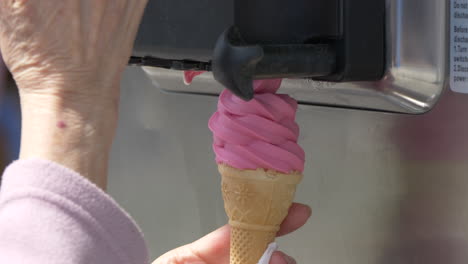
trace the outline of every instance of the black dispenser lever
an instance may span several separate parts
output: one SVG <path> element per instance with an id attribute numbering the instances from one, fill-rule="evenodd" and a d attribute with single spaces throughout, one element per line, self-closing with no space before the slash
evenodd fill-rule
<path id="1" fill-rule="evenodd" d="M 216 79 L 238 96 L 246 100 L 252 99 L 254 95 L 252 81 L 255 79 L 288 78 L 317 77 L 330 75 L 334 72 L 336 65 L 336 55 L 332 45 L 326 44 L 284 45 L 247 45 L 243 40 L 238 28 L 232 27 L 223 33 L 216 46 L 213 59 L 213 73 Z"/>
<path id="2" fill-rule="evenodd" d="M 212 68 L 215 79 L 244 100 L 251 100 L 254 94 L 252 80 L 275 78 L 314 78 L 330 81 L 375 81 L 381 79 L 384 73 L 385 65 L 385 0 L 299 0 L 291 1 L 275 0 L 235 0 L 235 25 L 224 32 L 217 42 L 213 55 Z"/>

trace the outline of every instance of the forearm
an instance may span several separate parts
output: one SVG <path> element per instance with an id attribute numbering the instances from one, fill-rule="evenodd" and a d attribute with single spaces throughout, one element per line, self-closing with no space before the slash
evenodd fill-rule
<path id="1" fill-rule="evenodd" d="M 37 157 L 54 161 L 76 171 L 104 188 L 106 180 L 108 158 L 117 121 L 117 113 L 119 93 L 118 85 L 124 69 L 128 62 L 147 0 L 122 0 L 104 1 L 82 0 L 57 0 L 53 1 L 3 1 L 0 5 L 0 39 L 3 58 L 19 88 L 21 97 L 23 125 L 20 157 L 24 159 Z"/>
<path id="2" fill-rule="evenodd" d="M 105 190 L 107 175 L 109 154 L 117 122 L 118 98 L 86 98 L 73 95 L 74 98 L 64 98 L 68 95 L 59 95 L 21 94 L 22 114 L 22 131 L 20 159 L 39 158 L 53 161 L 63 165 L 77 172 L 92 181 Z"/>

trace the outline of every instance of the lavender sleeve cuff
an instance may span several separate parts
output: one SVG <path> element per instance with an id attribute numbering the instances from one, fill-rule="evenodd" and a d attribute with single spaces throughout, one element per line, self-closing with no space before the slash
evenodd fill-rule
<path id="1" fill-rule="evenodd" d="M 45 263 L 52 264 L 59 263 L 82 264 L 86 263 L 113 264 L 121 263 L 130 264 L 148 264 L 148 251 L 141 231 L 132 219 L 110 196 L 83 177 L 71 170 L 52 162 L 40 160 L 23 160 L 14 163 L 8 167 L 4 174 L 0 192 L 0 263 L 31 263 L 40 264 Z"/>

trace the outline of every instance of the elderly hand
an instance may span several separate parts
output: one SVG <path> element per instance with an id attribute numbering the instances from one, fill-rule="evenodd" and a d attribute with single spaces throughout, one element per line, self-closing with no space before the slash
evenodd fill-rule
<path id="1" fill-rule="evenodd" d="M 228 226 L 225 226 L 191 244 L 179 248 L 169 252 L 157 259 L 153 264 L 229 264 L 230 229 Z M 307 221 L 311 214 L 311 208 L 305 205 L 294 203 L 290 209 L 287 217 L 282 224 L 278 235 L 281 236 L 292 232 L 303 226 Z M 295 264 L 296 262 L 293 258 L 281 252 L 275 252 L 270 260 L 270 264 Z"/>
<path id="2" fill-rule="evenodd" d="M 133 44 L 147 0 L 55 0 L 39 1 L 17 0 L 1 0 L 0 5 L 0 46 L 5 62 L 17 83 L 20 91 L 23 123 L 22 135 L 21 158 L 42 158 L 58 162 L 80 173 L 104 188 L 106 180 L 108 158 L 117 120 L 120 78 L 130 56 Z"/>

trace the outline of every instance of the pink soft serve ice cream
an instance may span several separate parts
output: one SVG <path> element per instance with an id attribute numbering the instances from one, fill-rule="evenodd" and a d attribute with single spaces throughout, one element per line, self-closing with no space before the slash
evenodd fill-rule
<path id="1" fill-rule="evenodd" d="M 217 111 L 209 121 L 209 127 L 215 136 L 213 146 L 218 164 L 225 164 L 240 169 L 256 169 L 260 168 L 273 170 L 288 174 L 292 172 L 303 172 L 305 156 L 303 149 L 298 145 L 299 127 L 295 121 L 296 112 L 298 107 L 297 101 L 287 95 L 276 93 L 281 84 L 281 79 L 274 80 L 263 80 L 254 82 L 255 96 L 253 100 L 246 102 L 236 96 L 228 90 L 224 90 L 220 96 Z"/>

